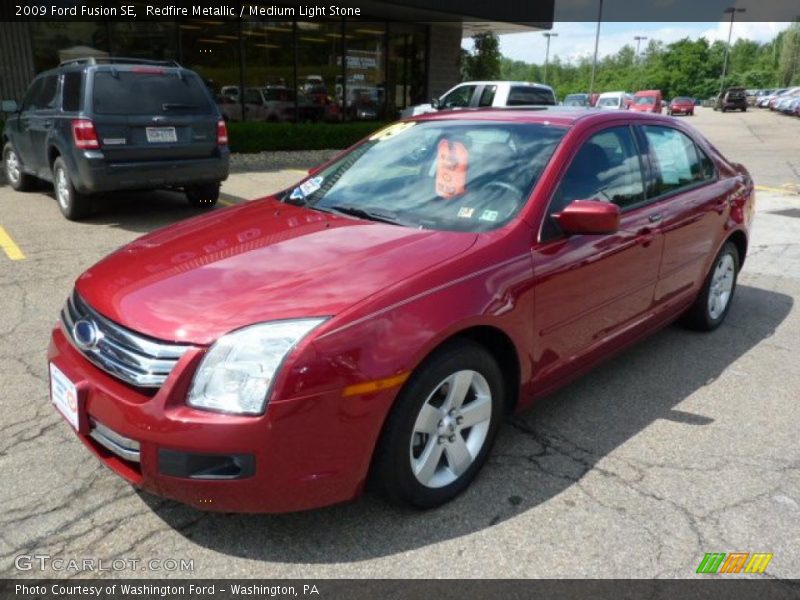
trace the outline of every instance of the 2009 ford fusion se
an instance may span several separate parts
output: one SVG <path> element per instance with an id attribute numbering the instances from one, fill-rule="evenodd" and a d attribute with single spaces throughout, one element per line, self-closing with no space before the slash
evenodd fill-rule
<path id="1" fill-rule="evenodd" d="M 307 509 L 354 499 L 370 481 L 392 500 L 422 508 L 440 505 L 466 489 L 485 462 L 504 415 L 524 408 L 595 364 L 678 318 L 706 332 L 720 325 L 728 313 L 746 251 L 754 207 L 754 185 L 744 166 L 731 162 L 689 125 L 665 116 L 619 112 L 514 109 L 442 112 L 392 124 L 312 172 L 299 185 L 267 198 L 214 212 L 153 232 L 114 252 L 79 277 L 54 329 L 48 354 L 52 399 L 88 449 L 123 478 L 145 490 L 211 511 L 280 512 Z"/>

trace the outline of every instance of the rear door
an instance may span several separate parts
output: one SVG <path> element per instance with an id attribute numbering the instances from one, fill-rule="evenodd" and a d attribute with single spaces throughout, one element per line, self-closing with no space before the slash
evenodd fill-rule
<path id="1" fill-rule="evenodd" d="M 41 106 L 42 88 L 44 81 L 44 77 L 39 77 L 31 84 L 26 93 L 21 106 L 18 123 L 18 129 L 14 138 L 14 145 L 19 156 L 26 170 L 32 172 L 35 168 L 36 161 L 34 155 L 31 136 L 31 125 L 40 104 Z"/>
<path id="2" fill-rule="evenodd" d="M 216 127 L 218 112 L 202 80 L 193 73 L 177 69 L 146 66 L 127 68 L 104 67 L 95 71 L 93 76 L 91 112 L 104 154 L 109 162 L 129 162 L 175 160 L 211 157 L 216 153 Z"/>
<path id="3" fill-rule="evenodd" d="M 29 137 L 31 146 L 31 158 L 28 166 L 40 176 L 46 178 L 50 177 L 47 155 L 47 141 L 54 124 L 54 118 L 57 113 L 60 103 L 59 76 L 52 74 L 43 77 L 36 99 L 36 109 L 32 111 L 28 118 Z"/>
<path id="4" fill-rule="evenodd" d="M 647 153 L 647 195 L 653 206 L 652 218 L 657 222 L 664 239 L 664 247 L 655 294 L 655 304 L 678 303 L 693 295 L 703 279 L 714 252 L 721 240 L 730 209 L 728 199 L 733 191 L 733 180 L 720 181 L 717 177 L 714 163 L 690 137 L 677 129 L 660 125 L 641 125 L 639 129 L 640 141 Z"/>

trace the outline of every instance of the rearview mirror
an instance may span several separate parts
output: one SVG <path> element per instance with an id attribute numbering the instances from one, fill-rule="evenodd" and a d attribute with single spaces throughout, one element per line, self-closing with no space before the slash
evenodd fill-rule
<path id="1" fill-rule="evenodd" d="M 440 102 L 439 98 L 433 98 L 431 102 L 431 105 L 433 108 L 438 110 L 440 107 Z"/>
<path id="2" fill-rule="evenodd" d="M 615 204 L 598 200 L 574 200 L 559 213 L 552 215 L 565 234 L 579 234 L 594 235 L 614 233 L 619 230 L 620 216 L 620 208 Z"/>
<path id="3" fill-rule="evenodd" d="M 19 108 L 17 102 L 14 100 L 3 100 L 0 104 L 0 112 L 7 113 L 14 113 L 18 112 Z"/>

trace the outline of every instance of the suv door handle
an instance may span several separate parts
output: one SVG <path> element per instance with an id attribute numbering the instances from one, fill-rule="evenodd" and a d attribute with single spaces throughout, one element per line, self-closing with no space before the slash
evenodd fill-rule
<path id="1" fill-rule="evenodd" d="M 648 218 L 649 222 L 652 223 L 657 223 L 661 221 L 663 217 L 661 213 L 654 213 L 656 214 L 651 214 Z"/>

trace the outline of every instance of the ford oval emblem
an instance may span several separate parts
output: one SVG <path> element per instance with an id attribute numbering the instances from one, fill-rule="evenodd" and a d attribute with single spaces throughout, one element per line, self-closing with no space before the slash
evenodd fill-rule
<path id="1" fill-rule="evenodd" d="M 84 350 L 88 350 L 96 346 L 100 338 L 100 333 L 93 321 L 85 319 L 80 319 L 74 324 L 72 329 L 73 337 L 77 346 Z"/>

